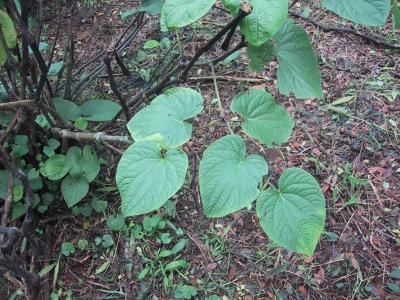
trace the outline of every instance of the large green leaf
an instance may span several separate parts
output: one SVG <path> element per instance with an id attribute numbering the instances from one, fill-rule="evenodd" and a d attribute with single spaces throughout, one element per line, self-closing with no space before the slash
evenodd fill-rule
<path id="1" fill-rule="evenodd" d="M 249 43 L 257 47 L 261 45 L 274 36 L 284 23 L 286 21 L 288 12 L 288 1 L 284 0 L 247 0 L 252 7 L 252 12 L 240 22 L 240 28 Z M 223 3 L 232 14 L 237 14 L 240 7 L 240 1 L 227 0 Z"/>
<path id="2" fill-rule="evenodd" d="M 264 175 L 268 174 L 268 164 L 260 155 L 246 155 L 246 147 L 244 142 L 240 136 L 234 135 L 229 135 L 223 137 L 212 143 L 204 153 L 200 163 L 199 174 L 200 193 L 205 213 L 207 217 L 222 217 L 239 210 L 247 206 L 256 199 L 259 194 L 258 185 Z"/>
<path id="3" fill-rule="evenodd" d="M 326 216 L 324 196 L 317 181 L 307 172 L 298 168 L 288 168 L 281 176 L 279 182 L 279 191 L 272 188 L 262 192 L 257 201 L 256 209 L 260 222 L 261 227 L 271 239 L 281 246 L 289 250 L 304 254 L 311 256 L 313 253 L 323 230 Z"/>
<path id="4" fill-rule="evenodd" d="M 393 10 L 393 27 L 396 29 L 400 29 L 400 3 L 396 0 L 392 0 Z"/>
<path id="5" fill-rule="evenodd" d="M 81 106 L 81 113 L 87 120 L 91 121 L 95 121 L 99 122 L 112 120 L 119 112 L 121 109 L 120 105 L 110 100 L 96 99 L 95 100 L 85 101 Z"/>
<path id="6" fill-rule="evenodd" d="M 322 98 L 323 94 L 321 84 L 321 77 L 319 68 L 317 58 L 307 34 L 303 28 L 295 24 L 292 20 L 288 20 L 276 35 L 276 50 L 279 62 L 278 74 L 278 87 L 280 92 L 285 95 L 289 96 L 291 92 L 298 98 L 302 99 L 313 98 Z"/>
<path id="7" fill-rule="evenodd" d="M 138 10 L 140 11 L 147 12 L 150 14 L 157 15 L 155 14 L 160 14 L 163 5 L 162 0 L 144 0 Z"/>
<path id="8" fill-rule="evenodd" d="M 63 197 L 69 208 L 73 206 L 83 199 L 87 195 L 89 188 L 89 184 L 86 179 L 82 176 L 73 176 L 69 175 L 63 179 L 61 186 L 61 190 Z"/>
<path id="9" fill-rule="evenodd" d="M 180 189 L 184 182 L 188 167 L 188 158 L 185 152 L 178 149 L 172 149 L 166 150 L 154 141 L 141 141 L 133 144 L 125 151 L 118 165 L 116 176 L 116 182 L 121 195 L 122 202 L 121 207 L 124 217 L 145 214 L 158 209 L 172 196 Z"/>
<path id="10" fill-rule="evenodd" d="M 244 132 L 250 136 L 259 140 L 271 148 L 273 143 L 279 144 L 288 140 L 292 131 L 293 125 L 293 120 L 283 107 L 277 105 L 272 95 L 262 90 L 253 89 L 248 92 L 238 94 L 233 100 L 231 107 L 232 112 L 235 112 L 241 115 L 245 120 L 242 126 Z"/>
<path id="11" fill-rule="evenodd" d="M 257 71 L 261 71 L 263 70 L 266 63 L 274 58 L 276 55 L 275 49 L 273 43 L 270 41 L 268 41 L 263 44 L 257 47 L 250 44 L 247 48 L 247 52 L 250 62 L 249 66 L 250 70 Z"/>
<path id="12" fill-rule="evenodd" d="M 162 28 L 164 24 L 167 29 L 181 28 L 192 23 L 196 21 L 202 17 L 211 9 L 215 2 L 215 0 L 193 0 L 189 1 L 185 0 L 166 0 L 162 8 L 161 15 L 161 20 Z M 162 29 L 165 30 L 165 28 Z"/>
<path id="13" fill-rule="evenodd" d="M 192 125 L 184 120 L 194 117 L 203 110 L 203 97 L 197 92 L 188 88 L 172 88 L 167 91 L 153 100 L 150 105 L 140 111 L 131 119 L 127 125 L 128 129 L 135 141 L 144 140 L 156 140 L 161 142 L 170 147 L 177 147 L 185 143 L 190 139 L 192 131 Z"/>
<path id="14" fill-rule="evenodd" d="M 40 171 L 41 174 L 51 180 L 58 180 L 62 178 L 67 174 L 69 170 L 69 166 L 67 165 L 66 156 L 59 154 L 57 154 L 52 156 L 41 166 Z"/>
<path id="15" fill-rule="evenodd" d="M 348 19 L 359 24 L 371 26 L 383 26 L 386 22 L 389 15 L 391 5 L 390 2 L 392 0 L 323 0 L 323 6 L 344 18 Z"/>
<path id="16" fill-rule="evenodd" d="M 77 106 L 74 102 L 58 97 L 54 97 L 53 100 L 56 110 L 59 116 L 65 121 L 75 121 L 80 115 L 80 109 L 78 105 Z"/>

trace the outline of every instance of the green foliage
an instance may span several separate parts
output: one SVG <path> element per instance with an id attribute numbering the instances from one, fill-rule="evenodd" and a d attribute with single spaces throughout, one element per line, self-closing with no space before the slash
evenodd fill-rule
<path id="1" fill-rule="evenodd" d="M 140 11 L 147 12 L 150 14 L 156 15 L 161 13 L 161 10 L 163 5 L 162 1 L 164 0 L 143 0 L 142 5 L 140 6 L 138 10 Z"/>
<path id="2" fill-rule="evenodd" d="M 86 120 L 91 121 L 101 122 L 108 121 L 112 120 L 121 110 L 121 106 L 118 104 L 110 100 L 98 99 L 86 101 L 81 105 L 80 110 L 81 114 Z"/>
<path id="3" fill-rule="evenodd" d="M 177 147 L 185 143 L 190 139 L 192 131 L 192 125 L 184 121 L 194 117 L 203 110 L 203 97 L 197 92 L 188 88 L 172 88 L 167 91 L 153 100 L 150 105 L 141 110 L 131 119 L 127 125 L 129 131 L 135 141 L 146 140 L 154 140 L 160 142 L 166 146 L 171 147 Z"/>
<path id="4" fill-rule="evenodd" d="M 397 0 L 392 0 L 393 12 L 393 25 L 394 29 L 400 29 L 400 5 Z"/>
<path id="5" fill-rule="evenodd" d="M 252 12 L 240 22 L 240 28 L 246 39 L 250 44 L 257 47 L 263 44 L 274 36 L 286 20 L 288 12 L 288 2 L 280 0 L 250 0 L 248 1 L 252 8 Z M 238 12 L 240 5 L 240 1 L 224 1 L 231 13 L 235 14 Z"/>
<path id="6" fill-rule="evenodd" d="M 62 117 L 66 122 L 71 121 L 75 121 L 80 115 L 80 109 L 78 105 L 77 105 L 73 102 L 57 97 L 56 97 L 52 99 L 56 109 L 56 111 L 60 117 Z"/>
<path id="7" fill-rule="evenodd" d="M 293 121 L 289 114 L 281 107 L 276 104 L 274 98 L 267 92 L 260 90 L 253 89 L 246 93 L 241 93 L 234 97 L 231 107 L 232 112 L 235 112 L 241 115 L 245 120 L 242 126 L 244 132 L 250 136 L 259 140 L 271 148 L 273 143 L 279 144 L 287 141 L 291 134 L 293 126 Z"/>
<path id="8" fill-rule="evenodd" d="M 10 17 L 6 11 L 0 9 L 0 26 L 3 33 L 5 44 L 5 46 L 3 42 L 0 42 L 0 66 L 3 66 L 6 62 L 8 58 L 6 46 L 8 48 L 14 48 L 16 47 L 17 39 L 17 34 L 13 21 Z"/>
<path id="9" fill-rule="evenodd" d="M 75 205 L 76 204 L 85 197 L 89 190 L 89 184 L 85 178 L 81 176 L 76 177 L 71 175 L 69 175 L 63 179 L 61 186 L 61 191 L 63 196 L 66 203 L 69 208 Z"/>
<path id="10" fill-rule="evenodd" d="M 262 176 L 268 174 L 268 166 L 266 161 L 259 155 L 246 155 L 246 148 L 243 139 L 236 135 L 230 135 L 221 138 L 210 145 L 204 153 L 199 168 L 199 176 L 200 192 L 204 210 L 207 217 L 222 217 L 234 212 L 247 206 L 257 198 L 259 191 L 257 187 L 261 180 Z"/>
<path id="11" fill-rule="evenodd" d="M 107 219 L 107 226 L 110 230 L 114 231 L 118 231 L 122 230 L 125 225 L 124 217 L 122 215 L 118 215 L 114 216 L 115 215 L 109 215 Z"/>
<path id="12" fill-rule="evenodd" d="M 51 180 L 57 180 L 61 179 L 68 173 L 69 169 L 69 168 L 66 162 L 66 156 L 59 154 L 57 154 L 52 156 L 41 166 L 40 171 L 41 174 Z"/>
<path id="13" fill-rule="evenodd" d="M 325 210 L 325 201 L 324 196 L 316 180 L 307 172 L 298 168 L 288 168 L 281 176 L 279 182 L 279 191 L 271 188 L 261 193 L 257 201 L 257 214 L 260 220 L 260 224 L 262 228 L 273 241 L 287 249 L 311 256 L 313 253 L 324 227 L 325 219 L 326 215 Z"/>
<path id="14" fill-rule="evenodd" d="M 194 287 L 186 285 L 177 285 L 173 290 L 173 296 L 178 299 L 191 299 L 197 295 L 197 289 Z"/>
<path id="15" fill-rule="evenodd" d="M 15 141 L 13 146 L 12 147 L 12 152 L 13 157 L 18 158 L 23 156 L 28 153 L 28 137 L 25 135 L 19 135 L 15 136 Z"/>
<path id="16" fill-rule="evenodd" d="M 292 20 L 288 20 L 275 36 L 276 44 L 276 52 L 279 60 L 278 77 L 278 88 L 281 93 L 288 96 L 292 93 L 299 99 L 316 98 L 322 98 L 323 94 L 321 86 L 321 77 L 316 56 L 307 34 L 303 28 L 297 25 Z"/>
<path id="17" fill-rule="evenodd" d="M 205 15 L 211 8 L 214 4 L 216 0 L 194 0 L 190 1 L 184 0 L 166 0 L 162 8 L 161 15 L 161 27 L 164 32 L 171 29 L 181 28 L 192 23 L 196 21 Z"/>
<path id="18" fill-rule="evenodd" d="M 164 149 L 154 141 L 143 141 L 135 143 L 125 151 L 118 165 L 116 176 L 116 180 L 122 199 L 121 207 L 124 217 L 144 214 L 160 208 L 170 197 L 176 193 L 183 184 L 188 167 L 188 159 L 186 153 L 178 149 Z M 153 184 L 156 177 L 158 184 Z"/>
<path id="19" fill-rule="evenodd" d="M 62 242 L 61 249 L 61 253 L 65 256 L 70 256 L 71 254 L 75 253 L 75 249 L 74 245 L 70 242 L 64 242 L 63 244 Z"/>
<path id="20" fill-rule="evenodd" d="M 357 23 L 370 26 L 383 26 L 386 22 L 389 15 L 390 10 L 391 6 L 390 0 L 323 0 L 322 2 L 323 6 L 344 18 L 345 18 Z"/>
<path id="21" fill-rule="evenodd" d="M 250 70 L 258 71 L 262 71 L 266 63 L 271 60 L 276 56 L 275 49 L 273 44 L 270 40 L 266 42 L 257 47 L 250 44 L 247 49 L 247 54 L 250 61 L 250 62 L 249 66 Z"/>

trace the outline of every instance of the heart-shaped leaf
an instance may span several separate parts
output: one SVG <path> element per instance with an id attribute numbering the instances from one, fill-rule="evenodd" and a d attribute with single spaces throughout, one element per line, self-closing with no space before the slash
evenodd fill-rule
<path id="1" fill-rule="evenodd" d="M 302 169 L 296 168 L 288 168 L 281 176 L 279 182 L 279 190 L 271 189 L 263 191 L 257 201 L 256 209 L 260 222 L 262 228 L 270 238 L 278 244 L 286 249 L 311 256 L 314 251 L 324 227 L 326 213 L 324 196 L 319 185 L 312 175 Z"/>
<path id="2" fill-rule="evenodd" d="M 60 154 L 56 154 L 52 156 L 41 166 L 40 171 L 41 174 L 51 180 L 58 180 L 62 178 L 67 174 L 69 170 L 69 166 L 67 164 L 66 160 L 66 156 Z"/>
<path id="3" fill-rule="evenodd" d="M 164 150 L 156 141 L 141 141 L 133 144 L 125 151 L 120 161 L 117 169 L 116 178 L 117 185 L 121 195 L 122 201 L 121 207 L 124 217 L 145 214 L 158 209 L 172 196 L 180 189 L 184 182 L 188 167 L 188 159 L 186 153 L 178 149 L 174 149 Z"/>
<path id="4" fill-rule="evenodd" d="M 186 143 L 190 139 L 192 131 L 192 125 L 184 120 L 194 117 L 203 110 L 203 97 L 197 92 L 188 88 L 172 88 L 167 91 L 153 100 L 150 105 L 138 112 L 130 121 L 127 125 L 128 129 L 135 141 L 144 140 L 155 140 L 161 142 L 167 146 L 174 148 Z"/>
<path id="5" fill-rule="evenodd" d="M 193 0 L 189 1 L 185 0 L 166 0 L 162 8 L 161 14 L 161 18 L 162 30 L 165 31 L 171 29 L 181 28 L 192 23 L 196 21 L 202 17 L 211 9 L 215 2 L 215 0 Z"/>
<path id="6" fill-rule="evenodd" d="M 252 7 L 252 12 L 240 22 L 240 28 L 247 41 L 254 46 L 260 46 L 273 37 L 275 34 L 281 27 L 287 19 L 288 9 L 288 1 L 276 0 L 247 0 Z M 241 1 L 233 0 L 225 0 L 224 4 L 229 11 L 233 14 L 237 14 L 241 5 Z"/>
<path id="7" fill-rule="evenodd" d="M 59 97 L 54 97 L 53 100 L 56 110 L 58 114 L 63 120 L 67 122 L 70 121 L 75 121 L 80 115 L 80 107 L 73 102 Z"/>
<path id="8" fill-rule="evenodd" d="M 73 207 L 73 206 L 79 202 L 87 195 L 89 188 L 89 184 L 87 180 L 82 176 L 76 177 L 69 175 L 63 179 L 61 186 L 61 190 L 63 197 L 69 208 Z"/>
<path id="9" fill-rule="evenodd" d="M 244 132 L 250 136 L 259 140 L 271 148 L 273 143 L 279 144 L 288 140 L 292 131 L 293 125 L 293 121 L 289 114 L 284 109 L 284 108 L 276 104 L 274 98 L 268 93 L 262 90 L 253 89 L 248 92 L 238 94 L 233 100 L 231 107 L 232 112 L 238 112 L 245 120 L 242 126 Z"/>
<path id="10" fill-rule="evenodd" d="M 344 18 L 348 19 L 359 24 L 370 26 L 383 26 L 386 22 L 389 15 L 391 5 L 390 0 L 323 0 L 323 6 Z"/>
<path id="11" fill-rule="evenodd" d="M 241 137 L 236 135 L 230 135 L 221 138 L 211 144 L 205 152 L 200 163 L 199 174 L 200 193 L 205 213 L 207 217 L 222 217 L 239 210 L 245 207 L 255 200 L 259 194 L 258 186 L 263 176 L 268 173 L 268 166 L 266 161 L 260 155 L 246 155 L 246 149 L 245 144 Z"/>

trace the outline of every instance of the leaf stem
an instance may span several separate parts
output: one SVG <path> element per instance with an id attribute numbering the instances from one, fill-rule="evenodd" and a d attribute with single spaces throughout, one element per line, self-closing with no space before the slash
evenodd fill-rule
<path id="1" fill-rule="evenodd" d="M 226 118 L 225 112 L 223 107 L 219 92 L 218 86 L 214 69 L 214 65 L 211 63 L 210 65 L 212 74 L 215 91 L 216 92 L 217 102 L 219 107 L 221 119 L 222 118 L 226 124 L 227 127 L 230 134 L 234 134 L 229 122 Z"/>

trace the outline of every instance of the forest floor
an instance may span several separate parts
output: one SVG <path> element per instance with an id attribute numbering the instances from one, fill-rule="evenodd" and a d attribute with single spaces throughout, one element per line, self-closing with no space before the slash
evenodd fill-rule
<path id="1" fill-rule="evenodd" d="M 193 78 L 184 85 L 201 91 L 205 101 L 205 109 L 193 122 L 193 139 L 184 146 L 190 156 L 191 169 L 185 186 L 159 214 L 127 220 L 126 227 L 111 232 L 107 223 L 108 216 L 119 213 L 120 200 L 112 178 L 120 156 L 106 149 L 101 156 L 107 161 L 102 174 L 95 182 L 92 194 L 108 202 L 108 206 L 103 213 L 92 212 L 86 216 L 73 214 L 61 200 L 39 222 L 44 244 L 51 245 L 47 256 L 38 258 L 37 269 L 58 261 L 59 272 L 50 271 L 43 287 L 44 299 L 54 291 L 62 294 L 64 299 L 106 299 L 171 299 L 192 293 L 194 299 L 400 299 L 400 280 L 390 275 L 400 264 L 400 53 L 382 48 L 354 36 L 322 31 L 304 20 L 294 19 L 306 28 L 319 57 L 325 100 L 298 100 L 280 95 L 276 89 L 276 61 L 270 62 L 263 72 L 249 72 L 245 52 L 233 61 L 216 66 L 220 96 L 236 133 L 240 134 L 240 128 L 229 108 L 233 94 L 252 88 L 266 88 L 293 117 L 296 125 L 289 142 L 267 150 L 252 140 L 246 139 L 248 153 L 260 153 L 268 162 L 271 182 L 275 183 L 285 168 L 297 166 L 309 171 L 319 182 L 326 198 L 327 216 L 325 231 L 312 257 L 306 257 L 274 246 L 259 226 L 257 218 L 252 211 L 242 211 L 221 219 L 207 219 L 202 212 L 197 185 L 197 165 L 207 145 L 228 132 L 218 113 L 215 90 L 208 66 L 198 66 L 192 72 Z M 80 23 L 76 26 L 76 66 L 84 63 L 109 44 L 126 26 L 129 20 L 121 21 L 121 13 L 137 6 L 137 1 L 110 0 L 93 7 L 81 5 L 78 11 Z M 221 11 L 217 10 L 202 19 L 199 24 L 182 32 L 182 44 L 186 53 L 191 54 L 228 19 Z M 147 39 L 160 39 L 157 16 L 152 18 L 126 52 L 125 61 L 129 66 Z M 311 9 L 310 17 L 322 23 L 346 27 L 350 24 L 321 9 L 318 1 L 301 1 L 292 9 L 302 14 L 306 2 Z M 156 254 L 159 249 L 169 249 L 183 238 L 189 242 L 173 261 L 186 260 L 187 264 L 175 272 L 167 273 L 164 268 L 172 259 L 159 260 Z M 96 95 L 113 99 L 108 83 L 100 76 L 83 97 Z M 86 240 L 90 243 L 85 251 L 78 249 L 69 256 L 59 255 L 62 243 L 68 241 L 77 246 L 79 240 Z M 367 33 L 382 36 L 389 42 L 400 41 L 400 32 L 394 33 L 389 21 L 386 28 Z M 126 135 L 125 122 L 122 118 L 108 133 Z M 58 48 L 59 60 L 69 35 L 65 29 Z M 53 23 L 47 34 L 49 45 L 54 37 Z M 150 272 L 142 280 L 137 276 L 146 266 Z M 16 288 L 11 282 L 7 282 L 9 297 Z M 217 50 L 206 55 L 203 60 L 220 54 Z M 157 215 L 165 222 L 160 224 Z M 133 234 L 126 234 L 131 227 Z"/>

